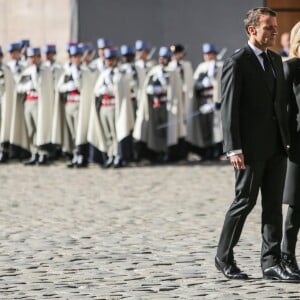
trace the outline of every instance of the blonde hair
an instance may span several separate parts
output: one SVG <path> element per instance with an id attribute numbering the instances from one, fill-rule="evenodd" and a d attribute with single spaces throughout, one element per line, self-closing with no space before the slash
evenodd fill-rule
<path id="1" fill-rule="evenodd" d="M 298 57 L 298 49 L 300 45 L 300 21 L 296 23 L 291 30 L 290 39 L 290 52 L 289 56 L 292 57 Z"/>

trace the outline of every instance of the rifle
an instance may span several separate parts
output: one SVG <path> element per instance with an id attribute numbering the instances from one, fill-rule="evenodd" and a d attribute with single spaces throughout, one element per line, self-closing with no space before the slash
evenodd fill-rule
<path id="1" fill-rule="evenodd" d="M 148 62 L 150 60 L 151 60 L 156 50 L 156 47 L 153 47 L 149 53 L 147 57 Z"/>
<path id="2" fill-rule="evenodd" d="M 157 130 L 163 129 L 179 123 L 178 119 L 177 121 L 169 122 L 164 123 L 156 127 Z M 190 114 L 185 118 L 184 117 L 184 121 L 186 121 L 199 115 L 202 114 L 201 111 L 196 111 Z"/>
<path id="3" fill-rule="evenodd" d="M 225 48 L 222 48 L 220 52 L 218 54 L 216 58 L 218 61 L 221 61 L 226 53 L 227 52 L 227 48 L 223 47 Z"/>

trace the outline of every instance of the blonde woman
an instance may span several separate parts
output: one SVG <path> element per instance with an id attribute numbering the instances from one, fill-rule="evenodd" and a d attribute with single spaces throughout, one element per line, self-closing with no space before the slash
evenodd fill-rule
<path id="1" fill-rule="evenodd" d="M 284 70 L 287 83 L 289 107 L 289 128 L 291 140 L 285 185 L 283 199 L 283 203 L 289 205 L 286 218 L 282 246 L 282 262 L 289 271 L 300 276 L 300 271 L 297 263 L 295 250 L 300 223 L 300 22 L 297 22 L 291 31 L 291 42 L 290 55 L 289 59 L 284 62 Z"/>

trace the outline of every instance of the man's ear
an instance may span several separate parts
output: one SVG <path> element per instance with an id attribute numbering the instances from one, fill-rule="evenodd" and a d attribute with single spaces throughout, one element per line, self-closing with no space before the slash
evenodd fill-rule
<path id="1" fill-rule="evenodd" d="M 248 34 L 251 35 L 255 35 L 257 31 L 255 27 L 256 26 L 249 26 L 248 29 Z"/>

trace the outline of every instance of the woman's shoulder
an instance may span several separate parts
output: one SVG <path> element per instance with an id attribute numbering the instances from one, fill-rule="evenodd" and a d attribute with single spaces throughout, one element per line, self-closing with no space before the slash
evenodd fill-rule
<path id="1" fill-rule="evenodd" d="M 296 57 L 295 57 L 287 59 L 283 63 L 284 69 L 286 74 L 292 74 L 300 72 L 300 58 Z"/>
<path id="2" fill-rule="evenodd" d="M 300 58 L 298 57 L 293 57 L 291 58 L 290 58 L 284 61 L 283 63 L 287 65 L 298 67 L 300 66 Z"/>

